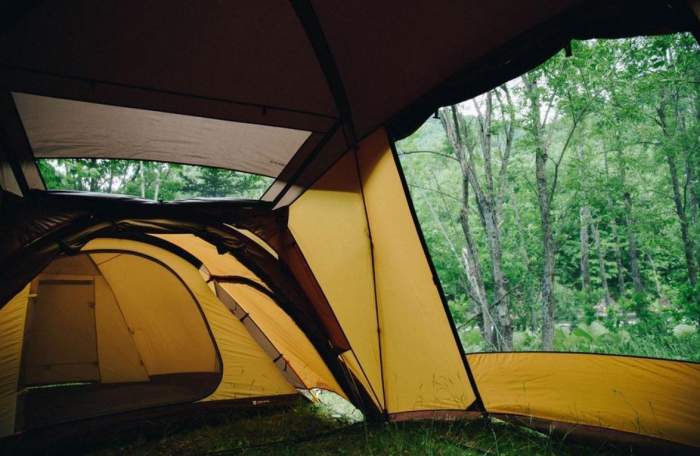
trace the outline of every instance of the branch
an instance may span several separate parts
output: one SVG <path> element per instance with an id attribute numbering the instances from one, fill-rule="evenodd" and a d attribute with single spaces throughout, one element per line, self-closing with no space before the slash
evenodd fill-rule
<path id="1" fill-rule="evenodd" d="M 424 187 L 414 184 L 409 184 L 409 188 L 413 188 L 425 191 L 433 192 L 447 198 L 449 198 L 457 202 L 461 203 L 461 199 L 455 196 L 432 188 Z"/>
<path id="2" fill-rule="evenodd" d="M 542 126 L 543 128 L 546 124 L 549 116 L 549 114 L 553 105 L 554 97 L 554 92 L 552 92 L 548 101 L 547 102 L 547 107 L 542 122 Z"/>
<path id="3" fill-rule="evenodd" d="M 551 205 L 556 188 L 557 184 L 560 166 L 563 159 L 565 153 L 569 145 L 575 131 L 578 125 L 585 114 L 585 110 L 580 113 L 578 117 L 574 117 L 573 120 L 572 126 L 568 134 L 565 142 L 562 148 L 558 158 L 555 164 L 554 176 L 552 185 L 550 193 L 548 196 L 548 203 L 551 208 Z"/>
<path id="4" fill-rule="evenodd" d="M 459 162 L 459 161 L 456 157 L 439 152 L 435 151 L 423 150 L 417 150 L 415 151 L 403 151 L 399 152 L 398 156 L 405 156 L 417 154 L 429 154 L 434 155 L 453 160 Z"/>

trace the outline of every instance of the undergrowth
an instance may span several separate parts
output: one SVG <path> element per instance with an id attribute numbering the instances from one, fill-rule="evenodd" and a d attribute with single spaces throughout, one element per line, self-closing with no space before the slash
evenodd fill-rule
<path id="1" fill-rule="evenodd" d="M 95 456 L 108 456 L 120 454 L 141 455 L 209 454 L 216 455 L 268 455 L 272 454 L 289 455 L 476 455 L 596 455 L 616 454 L 615 448 L 604 443 L 592 446 L 576 444 L 555 436 L 549 436 L 527 429 L 500 422 L 488 424 L 482 420 L 445 422 L 433 421 L 369 424 L 362 422 L 353 423 L 324 415 L 313 404 L 301 402 L 290 409 L 260 411 L 255 413 L 222 415 L 196 423 L 166 426 L 158 433 L 119 436 L 97 447 L 80 449 Z"/>

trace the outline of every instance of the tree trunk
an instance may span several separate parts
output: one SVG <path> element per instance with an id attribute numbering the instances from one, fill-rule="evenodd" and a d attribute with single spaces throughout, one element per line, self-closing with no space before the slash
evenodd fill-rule
<path id="1" fill-rule="evenodd" d="M 659 278 L 655 264 L 652 257 L 649 253 L 647 253 L 647 257 L 652 270 L 652 274 L 654 281 L 655 287 L 657 294 L 658 298 L 661 299 L 663 298 L 663 294 L 660 281 Z"/>
<path id="2" fill-rule="evenodd" d="M 142 199 L 145 199 L 146 192 L 145 187 L 146 189 L 145 176 L 144 165 L 143 161 L 140 161 L 139 164 L 140 189 L 140 195 Z"/>
<path id="3" fill-rule="evenodd" d="M 606 253 L 601 243 L 599 231 L 597 223 L 592 223 L 592 229 L 598 260 L 599 270 L 599 274 L 604 294 L 604 304 L 606 312 L 610 308 L 611 300 L 607 280 L 607 276 L 605 268 L 605 259 Z"/>
<path id="4" fill-rule="evenodd" d="M 612 237 L 615 242 L 615 247 L 614 247 L 617 271 L 618 292 L 620 297 L 624 297 L 626 285 L 625 287 L 624 269 L 622 255 L 622 251 L 620 247 L 621 243 L 620 238 L 618 231 L 618 226 L 616 220 L 612 217 L 610 224 L 612 233 Z"/>
<path id="5" fill-rule="evenodd" d="M 463 200 L 461 217 L 467 246 L 466 258 L 471 262 L 473 271 L 468 274 L 476 279 L 475 273 L 479 266 L 475 243 L 470 240 L 471 235 L 468 223 L 468 204 L 469 186 L 474 190 L 474 195 L 481 221 L 486 237 L 491 263 L 491 269 L 494 286 L 494 298 L 492 306 L 486 306 L 484 314 L 484 326 L 488 328 L 488 323 L 495 323 L 494 330 L 489 341 L 494 342 L 498 350 L 512 350 L 512 325 L 507 283 L 502 264 L 501 230 L 499 209 L 505 187 L 502 179 L 499 185 L 494 185 L 491 150 L 492 144 L 491 131 L 493 107 L 492 91 L 486 94 L 485 109 L 483 114 L 475 101 L 480 127 L 479 143 L 484 162 L 484 183 L 481 182 L 474 167 L 473 152 L 475 145 L 470 134 L 470 129 L 463 126 L 456 105 L 444 110 L 441 118 L 444 129 L 461 167 L 463 183 Z M 501 161 L 501 170 L 499 176 L 504 176 L 507 170 L 507 162 L 512 142 L 512 128 L 506 128 L 506 148 Z M 495 309 L 495 320 L 488 311 L 489 307 Z"/>
<path id="6" fill-rule="evenodd" d="M 610 225 L 612 237 L 614 241 L 614 250 L 616 263 L 618 287 L 619 296 L 624 296 L 625 292 L 625 286 L 624 269 L 622 257 L 621 243 L 618 231 L 618 227 L 615 212 L 615 208 L 611 196 L 610 191 L 606 192 L 607 198 L 607 209 L 610 216 Z M 609 186 L 609 165 L 607 149 L 603 149 L 605 177 L 606 186 Z M 622 146 L 619 140 L 616 140 L 616 147 L 619 151 Z"/>
<path id="7" fill-rule="evenodd" d="M 460 213 L 460 222 L 466 242 L 466 246 L 463 250 L 463 258 L 473 298 L 479 307 L 482 318 L 482 325 L 483 337 L 488 346 L 491 348 L 495 347 L 494 328 L 494 322 L 490 310 L 487 296 L 483 280 L 481 274 L 481 269 L 477 247 L 470 228 L 469 215 L 469 184 L 467 179 L 463 177 L 463 194 L 462 205 Z"/>
<path id="8" fill-rule="evenodd" d="M 160 191 L 161 181 L 161 171 L 159 166 L 156 166 L 155 173 L 156 171 L 156 177 L 154 187 L 154 193 L 153 200 L 158 201 Z"/>
<path id="9" fill-rule="evenodd" d="M 635 232 L 635 224 L 632 212 L 632 206 L 630 192 L 624 192 L 625 214 L 625 221 L 627 229 L 628 245 L 630 263 L 630 267 L 634 289 L 636 293 L 642 293 L 644 289 L 641 277 L 639 263 L 639 255 Z"/>
<path id="10" fill-rule="evenodd" d="M 114 162 L 111 162 L 109 166 L 109 178 L 108 182 L 107 193 L 111 194 L 113 190 L 114 174 Z"/>
<path id="11" fill-rule="evenodd" d="M 667 152 L 666 157 L 670 172 L 673 193 L 673 197 L 675 208 L 679 221 L 686 262 L 687 272 L 689 282 L 694 287 L 697 283 L 697 267 L 695 261 L 693 244 L 689 234 L 689 225 L 687 216 L 681 193 L 677 169 L 673 154 Z"/>
<path id="12" fill-rule="evenodd" d="M 504 195 L 497 195 L 494 184 L 491 153 L 492 143 L 491 133 L 493 109 L 492 98 L 492 91 L 486 93 L 485 108 L 483 115 L 479 114 L 481 146 L 481 150 L 484 161 L 484 172 L 486 193 L 479 191 L 478 181 L 471 162 L 466 164 L 471 168 L 468 175 L 475 190 L 475 194 L 479 208 L 488 243 L 494 284 L 494 305 L 496 313 L 497 330 L 496 337 L 497 347 L 501 350 L 512 351 L 512 323 L 510 317 L 509 300 L 506 279 L 502 266 L 502 252 L 500 228 L 500 215 L 497 209 L 497 200 L 501 199 Z"/>
<path id="13" fill-rule="evenodd" d="M 582 206 L 580 210 L 580 250 L 581 254 L 580 263 L 582 286 L 582 291 L 587 295 L 585 296 L 590 297 L 590 290 L 591 286 L 590 281 L 589 252 L 589 227 L 591 216 L 589 206 Z"/>
<path id="14" fill-rule="evenodd" d="M 546 171 L 546 166 L 548 158 L 548 153 L 543 136 L 540 111 L 538 89 L 535 81 L 530 79 L 527 75 L 522 77 L 530 107 L 528 114 L 529 131 L 534 140 L 535 146 L 535 166 L 536 190 L 540 216 L 542 234 L 543 256 L 542 279 L 542 297 L 543 309 L 542 332 L 542 350 L 553 350 L 556 302 L 554 292 L 555 262 L 555 249 L 551 219 L 550 194 Z M 552 196 L 556 189 L 552 188 Z"/>
<path id="15" fill-rule="evenodd" d="M 686 262 L 687 275 L 689 283 L 694 287 L 697 283 L 697 266 L 695 260 L 693 243 L 689 233 L 689 226 L 688 219 L 684 197 L 686 194 L 681 192 L 681 187 L 676 162 L 676 154 L 670 149 L 673 145 L 667 145 L 666 150 L 663 151 L 669 168 L 675 210 L 680 224 L 680 228 Z M 669 95 L 668 93 L 664 95 L 662 104 L 657 109 L 658 120 L 664 135 L 671 142 L 675 139 L 680 122 L 680 114 L 678 106 L 678 93 Z M 666 103 L 670 99 L 674 105 L 672 107 L 676 117 L 671 123 L 676 125 L 670 125 L 666 116 Z M 688 158 L 690 154 L 686 150 L 686 156 L 685 165 L 689 165 Z M 692 173 L 692 169 L 686 169 L 686 179 L 688 179 L 688 172 Z M 686 185 L 690 183 L 686 181 Z"/>
<path id="16" fill-rule="evenodd" d="M 536 152 L 536 169 L 537 193 L 542 227 L 543 251 L 543 272 L 542 281 L 543 319 L 542 344 L 544 350 L 553 350 L 555 308 L 556 304 L 554 294 L 555 256 L 555 252 L 553 239 L 550 208 L 548 194 L 548 189 L 545 169 L 547 157 L 545 152 L 541 147 L 537 147 Z"/>

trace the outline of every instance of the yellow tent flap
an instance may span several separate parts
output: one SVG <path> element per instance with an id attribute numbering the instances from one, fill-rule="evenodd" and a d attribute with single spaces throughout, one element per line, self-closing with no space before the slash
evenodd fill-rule
<path id="1" fill-rule="evenodd" d="M 294 371 L 308 388 L 318 388 L 330 390 L 344 396 L 344 393 L 309 340 L 286 313 L 267 295 L 246 285 L 229 283 L 220 283 L 220 285 L 251 318 L 274 347 L 285 359 Z M 160 238 L 176 245 L 198 258 L 211 274 L 222 276 L 236 276 L 246 278 L 264 286 L 264 282 L 230 254 L 219 254 L 214 246 L 194 235 L 176 234 L 174 235 L 159 235 Z"/>
<path id="2" fill-rule="evenodd" d="M 467 355 L 487 410 L 491 413 L 515 414 L 568 423 L 595 426 L 629 432 L 700 447 L 700 364 L 677 361 L 621 356 L 567 353 L 526 353 L 484 353 Z"/>
<path id="3" fill-rule="evenodd" d="M 14 433 L 18 383 L 20 368 L 20 361 L 24 331 L 26 310 L 29 297 L 29 286 L 27 286 L 7 303 L 0 311 L 0 359 L 0 437 Z"/>
<path id="4" fill-rule="evenodd" d="M 350 151 L 290 207 L 289 226 L 346 334 L 356 358 L 344 358 L 354 375 L 370 386 L 370 396 L 374 393 L 390 414 L 424 410 L 467 410 L 475 398 L 468 381 L 465 367 L 419 237 L 385 132 L 382 128 L 361 142 L 359 151 Z"/>

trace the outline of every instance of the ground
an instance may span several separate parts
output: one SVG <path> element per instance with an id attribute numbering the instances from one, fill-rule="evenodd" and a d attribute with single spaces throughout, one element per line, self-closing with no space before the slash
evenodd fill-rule
<path id="1" fill-rule="evenodd" d="M 367 424 L 342 414 L 339 418 L 336 410 L 329 412 L 328 408 L 302 400 L 291 407 L 243 412 L 219 413 L 192 421 L 174 420 L 148 424 L 134 431 L 114 435 L 109 439 L 73 447 L 60 447 L 61 453 L 100 455 L 179 455 L 198 454 L 225 455 L 232 454 L 255 455 L 443 455 L 589 455 L 630 454 L 630 450 L 603 443 L 593 445 L 574 443 L 565 438 L 550 436 L 527 429 L 500 422 L 486 423 L 482 420 L 446 422 L 431 421 L 381 424 Z"/>

